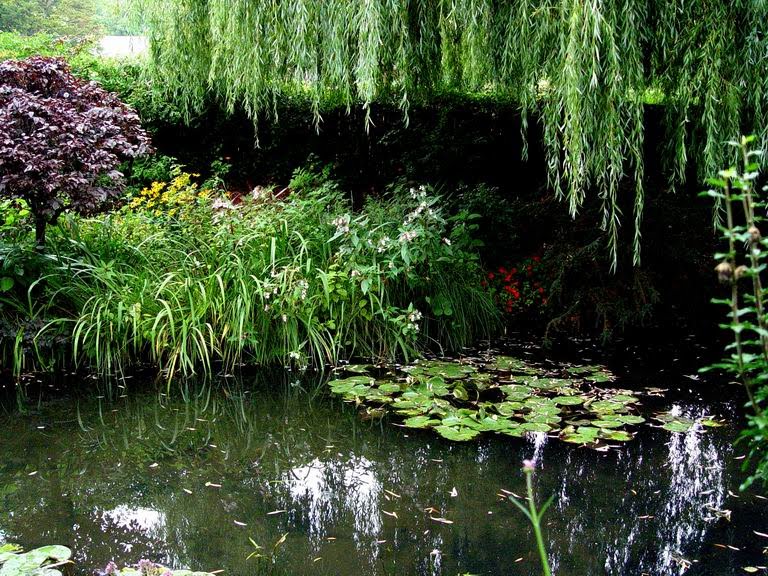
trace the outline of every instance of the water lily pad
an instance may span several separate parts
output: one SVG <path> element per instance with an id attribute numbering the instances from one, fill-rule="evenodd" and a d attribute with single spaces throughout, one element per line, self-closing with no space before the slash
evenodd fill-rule
<path id="1" fill-rule="evenodd" d="M 350 394 L 354 391 L 363 393 L 373 385 L 375 381 L 374 379 L 368 376 L 354 376 L 349 378 L 333 380 L 328 383 L 328 384 L 332 391 L 339 394 Z"/>
<path id="2" fill-rule="evenodd" d="M 391 394 L 399 392 L 402 390 L 401 385 L 393 382 L 385 382 L 378 385 L 378 390 L 385 394 Z"/>
<path id="3" fill-rule="evenodd" d="M 614 418 L 619 421 L 629 425 L 638 424 L 645 422 L 645 418 L 637 415 L 618 415 Z"/>
<path id="4" fill-rule="evenodd" d="M 720 427 L 724 426 L 724 423 L 720 421 L 710 418 L 700 419 L 700 424 L 706 427 Z"/>
<path id="5" fill-rule="evenodd" d="M 610 401 L 618 402 L 624 404 L 637 403 L 639 400 L 635 397 L 630 395 L 622 394 L 617 394 L 610 397 Z"/>
<path id="6" fill-rule="evenodd" d="M 604 439 L 623 442 L 631 440 L 633 436 L 629 433 L 625 431 L 621 430 L 605 430 L 601 435 Z"/>
<path id="7" fill-rule="evenodd" d="M 452 441 L 467 441 L 472 439 L 479 435 L 480 431 L 467 427 L 450 426 L 443 425 L 434 427 L 435 431 L 443 437 Z"/>
<path id="8" fill-rule="evenodd" d="M 502 402 L 494 406 L 501 415 L 507 416 L 511 416 L 518 412 L 524 408 L 523 404 L 519 402 Z"/>
<path id="9" fill-rule="evenodd" d="M 585 400 L 583 397 L 577 396 L 557 396 L 552 399 L 556 404 L 566 406 L 571 406 L 583 404 Z"/>
<path id="10" fill-rule="evenodd" d="M 552 429 L 551 426 L 545 423 L 537 422 L 525 422 L 518 427 L 522 430 L 532 432 L 541 432 L 545 433 L 550 431 Z"/>
<path id="11" fill-rule="evenodd" d="M 694 423 L 691 421 L 673 420 L 668 422 L 664 423 L 662 427 L 666 430 L 676 433 L 681 433 L 688 432 L 692 428 Z"/>
<path id="12" fill-rule="evenodd" d="M 583 375 L 584 379 L 596 383 L 603 383 L 613 381 L 616 377 L 606 369 L 599 369 Z"/>
<path id="13" fill-rule="evenodd" d="M 442 361 L 432 360 L 434 361 L 424 361 L 405 368 L 404 371 L 413 375 L 440 376 L 446 379 L 462 379 L 476 372 L 477 368 L 473 366 L 456 362 Z"/>
<path id="14" fill-rule="evenodd" d="M 619 402 L 615 402 L 611 400 L 603 400 L 599 401 L 596 401 L 589 404 L 589 409 L 594 412 L 614 412 L 621 411 L 625 410 L 625 405 Z"/>
<path id="15" fill-rule="evenodd" d="M 603 429 L 620 428 L 625 425 L 621 421 L 615 420 L 604 419 L 600 419 L 592 422 L 593 426 Z"/>
<path id="16" fill-rule="evenodd" d="M 499 388 L 509 401 L 523 401 L 530 397 L 533 393 L 533 389 L 528 386 L 516 384 L 504 385 Z"/>
<path id="17" fill-rule="evenodd" d="M 0 561 L 0 576 L 61 576 L 61 572 L 53 568 L 48 568 L 46 564 L 57 564 L 68 561 L 72 554 L 70 549 L 63 546 L 54 545 L 45 546 L 26 552 L 22 552 L 16 546 L 12 549 L 5 548 Z"/>
<path id="18" fill-rule="evenodd" d="M 503 372 L 513 372 L 534 374 L 540 371 L 539 370 L 522 360 L 518 358 L 507 356 L 498 356 L 492 363 L 485 365 L 488 370 Z"/>
<path id="19" fill-rule="evenodd" d="M 415 416 L 406 419 L 403 423 L 405 427 L 421 429 L 430 427 L 440 425 L 441 421 L 439 420 L 433 419 L 428 416 Z"/>
<path id="20" fill-rule="evenodd" d="M 351 373 L 360 374 L 365 374 L 373 367 L 368 364 L 350 364 L 343 367 L 343 371 Z"/>

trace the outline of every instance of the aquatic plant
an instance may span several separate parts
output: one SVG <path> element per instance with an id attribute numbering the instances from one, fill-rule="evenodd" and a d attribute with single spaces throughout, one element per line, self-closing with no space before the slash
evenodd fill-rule
<path id="1" fill-rule="evenodd" d="M 730 297 L 714 301 L 728 308 L 728 323 L 722 326 L 732 333 L 732 343 L 728 345 L 729 356 L 711 367 L 721 369 L 736 376 L 743 383 L 748 399 L 748 427 L 740 436 L 750 444 L 750 458 L 744 463 L 754 465 L 754 473 L 742 486 L 747 487 L 758 478 L 768 483 L 768 392 L 768 292 L 763 283 L 764 272 L 768 255 L 768 239 L 763 237 L 760 227 L 764 221 L 765 202 L 757 188 L 762 151 L 754 149 L 755 137 L 749 136 L 728 143 L 739 152 L 739 163 L 735 166 L 718 172 L 718 177 L 710 179 L 711 189 L 702 194 L 713 198 L 725 217 L 718 227 L 727 246 L 726 251 L 714 255 L 718 263 L 715 269 L 720 282 L 730 288 Z"/>
<path id="2" fill-rule="evenodd" d="M 355 365 L 344 368 L 356 375 L 331 380 L 328 385 L 333 393 L 341 395 L 345 400 L 364 407 L 368 415 L 382 415 L 389 410 L 405 418 L 401 426 L 418 429 L 432 429 L 444 438 L 454 441 L 468 441 L 485 432 L 518 437 L 535 432 L 557 434 L 562 441 L 598 448 L 612 441 L 629 441 L 634 435 L 625 428 L 645 422 L 645 418 L 635 413 L 640 398 L 632 391 L 602 387 L 614 379 L 613 375 L 602 366 L 538 366 L 510 356 L 500 356 L 472 362 L 444 360 L 424 360 L 377 377 L 369 374 L 375 371 L 372 367 Z"/>
<path id="3" fill-rule="evenodd" d="M 214 576 L 210 573 L 183 569 L 177 570 L 173 570 L 161 565 L 146 559 L 141 559 L 135 566 L 120 568 L 113 562 L 108 563 L 106 567 L 102 570 L 98 571 L 99 576 Z"/>
<path id="4" fill-rule="evenodd" d="M 67 547 L 55 545 L 41 547 L 24 553 L 20 547 L 9 544 L 0 545 L 0 575 L 5 576 L 63 576 L 56 568 L 68 563 L 72 553 Z"/>
<path id="5" fill-rule="evenodd" d="M 537 507 L 533 485 L 533 477 L 535 470 L 535 462 L 531 460 L 524 460 L 522 469 L 526 477 L 527 497 L 527 506 L 523 504 L 520 500 L 512 495 L 508 496 L 509 500 L 524 514 L 529 521 L 534 531 L 535 537 L 544 576 L 551 576 L 547 551 L 542 534 L 541 523 L 542 517 L 553 501 L 553 495 L 539 508 Z"/>

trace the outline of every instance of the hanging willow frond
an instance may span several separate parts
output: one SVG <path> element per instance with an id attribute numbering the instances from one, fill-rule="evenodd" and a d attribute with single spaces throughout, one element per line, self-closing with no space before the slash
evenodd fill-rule
<path id="1" fill-rule="evenodd" d="M 666 120 L 666 158 L 671 187 L 684 182 L 692 160 L 701 179 L 730 160 L 725 143 L 739 133 L 768 126 L 768 3 L 764 0 L 638 0 L 630 2 L 623 0 L 138 0 L 150 24 L 154 83 L 161 95 L 177 102 L 190 115 L 215 98 L 229 111 L 240 105 L 254 118 L 275 114 L 277 99 L 286 94 L 301 94 L 311 100 L 318 129 L 324 105 L 363 106 L 367 113 L 374 100 L 398 103 L 407 122 L 409 106 L 445 91 L 485 92 L 516 100 L 520 105 L 525 155 L 526 131 L 531 114 L 542 122 L 550 186 L 575 215 L 593 189 L 602 199 L 603 219 L 615 268 L 620 214 L 618 197 L 620 182 L 629 176 L 634 182 L 635 263 L 639 263 L 643 201 L 644 107 L 649 103 L 662 103 Z M 762 146 L 766 148 L 768 132 L 761 132 Z"/>

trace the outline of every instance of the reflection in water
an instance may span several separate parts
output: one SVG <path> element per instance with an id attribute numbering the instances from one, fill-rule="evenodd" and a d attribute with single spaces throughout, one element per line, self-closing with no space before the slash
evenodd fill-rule
<path id="1" fill-rule="evenodd" d="M 724 473 L 724 457 L 731 453 L 728 446 L 716 447 L 711 435 L 703 433 L 701 425 L 697 423 L 694 428 L 684 434 L 673 434 L 668 444 L 668 467 L 670 471 L 668 494 L 659 523 L 659 538 L 663 545 L 659 552 L 657 570 L 661 573 L 665 570 L 669 573 L 675 571 L 681 574 L 685 571 L 687 564 L 682 551 L 703 540 L 708 527 L 707 509 L 721 509 L 726 493 Z M 694 419 L 704 417 L 706 411 L 701 407 L 676 404 L 670 411 L 672 415 Z"/>
<path id="2" fill-rule="evenodd" d="M 310 403 L 290 392 L 260 392 L 255 402 L 245 395 L 207 396 L 179 406 L 140 396 L 110 412 L 79 406 L 82 428 L 62 404 L 38 417 L 13 416 L 0 423 L 0 443 L 4 448 L 5 465 L 0 471 L 0 538 L 29 546 L 55 542 L 73 545 L 84 574 L 112 559 L 131 563 L 144 556 L 179 567 L 223 569 L 232 574 L 251 573 L 249 537 L 269 550 L 282 534 L 289 534 L 276 560 L 290 573 L 450 576 L 463 573 L 529 575 L 538 567 L 530 527 L 507 499 L 496 496 L 503 490 L 524 494 L 523 458 L 535 460 L 537 500 L 556 495 L 544 523 L 552 564 L 558 574 L 601 575 L 646 574 L 657 576 L 682 573 L 681 558 L 700 559 L 703 543 L 718 527 L 706 509 L 727 507 L 728 487 L 737 485 L 727 430 L 672 434 L 644 427 L 632 443 L 601 453 L 551 440 L 541 432 L 524 439 L 490 438 L 464 444 L 448 443 L 428 433 L 360 423 L 354 410 L 322 398 Z M 675 405 L 678 414 L 694 418 L 704 415 L 701 405 Z M 737 574 L 723 558 L 711 574 Z M 751 532 L 748 515 L 733 520 L 744 522 L 744 532 Z"/>
<path id="3" fill-rule="evenodd" d="M 131 507 L 124 505 L 120 505 L 113 509 L 104 512 L 104 517 L 112 522 L 108 523 L 106 521 L 103 525 L 105 530 L 111 525 L 132 530 L 138 530 L 152 535 L 162 537 L 165 526 L 165 516 L 162 512 L 148 508 L 140 507 Z"/>
<path id="4" fill-rule="evenodd" d="M 307 519 L 309 536 L 314 542 L 315 550 L 319 549 L 321 540 L 328 536 L 328 529 L 333 526 L 337 520 L 337 516 L 347 511 L 354 519 L 354 540 L 359 546 L 377 539 L 382 527 L 381 515 L 378 506 L 382 487 L 375 475 L 373 463 L 363 457 L 353 457 L 342 463 L 336 461 L 324 462 L 317 458 L 313 459 L 308 465 L 290 469 L 284 474 L 283 481 L 295 503 L 301 507 Z"/>

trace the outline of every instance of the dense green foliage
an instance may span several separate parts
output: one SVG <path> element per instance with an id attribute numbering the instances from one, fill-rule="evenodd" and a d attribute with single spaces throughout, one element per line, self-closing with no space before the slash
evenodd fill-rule
<path id="1" fill-rule="evenodd" d="M 376 0 L 359 3 L 347 0 L 294 0 L 283 2 L 240 0 L 142 0 L 149 21 L 156 88 L 175 99 L 190 112 L 200 110 L 212 95 L 231 110 L 242 104 L 255 120 L 274 112 L 277 102 L 288 94 L 303 93 L 312 99 L 318 124 L 325 104 L 369 107 L 373 101 L 398 101 L 407 121 L 410 105 L 446 91 L 488 92 L 520 102 L 524 134 L 531 114 L 542 120 L 551 188 L 568 202 L 572 215 L 581 207 L 589 190 L 595 188 L 603 202 L 603 222 L 615 254 L 620 220 L 618 196 L 620 182 L 630 173 L 634 187 L 635 255 L 639 258 L 640 224 L 644 202 L 644 105 L 663 101 L 666 118 L 667 169 L 672 184 L 683 181 L 692 160 L 701 175 L 712 173 L 721 165 L 728 149 L 721 143 L 739 132 L 740 124 L 766 125 L 766 29 L 768 3 L 752 0 L 726 2 L 649 0 L 637 1 L 527 0 L 501 3 L 490 0 Z"/>
<path id="2" fill-rule="evenodd" d="M 742 434 L 742 438 L 747 439 L 751 446 L 750 460 L 756 472 L 747 482 L 747 486 L 758 478 L 768 484 L 768 369 L 768 290 L 763 283 L 768 251 L 768 239 L 764 238 L 759 227 L 765 222 L 764 211 L 766 204 L 756 185 L 759 175 L 761 152 L 752 149 L 755 137 L 745 137 L 739 142 L 730 142 L 742 154 L 737 166 L 719 172 L 718 177 L 710 180 L 713 186 L 706 194 L 724 205 L 725 221 L 720 227 L 728 250 L 715 256 L 720 262 L 716 268 L 720 282 L 731 288 L 730 297 L 716 301 L 728 308 L 729 323 L 723 326 L 732 332 L 733 342 L 727 348 L 730 353 L 727 359 L 714 366 L 734 374 L 743 382 L 748 396 L 749 426 Z"/>
<path id="3" fill-rule="evenodd" d="M 436 344 L 455 349 L 489 333 L 496 325 L 496 312 L 489 294 L 482 287 L 471 214 L 448 215 L 441 209 L 440 198 L 425 190 L 395 188 L 390 199 L 370 199 L 359 213 L 353 213 L 342 191 L 324 176 L 300 170 L 280 200 L 261 188 L 237 204 L 195 184 L 193 176 L 176 170 L 170 183 L 156 183 L 135 197 L 125 209 L 99 219 L 69 219 L 49 240 L 51 256 L 34 256 L 17 234 L 2 245 L 4 263 L 15 274 L 14 287 L 0 300 L 5 358 L 21 369 L 24 361 L 35 357 L 45 365 L 55 355 L 67 354 L 60 344 L 68 341 L 74 359 L 108 373 L 138 360 L 149 360 L 171 374 L 213 370 L 218 359 L 229 369 L 242 362 L 318 365 L 353 356 L 388 358 L 412 356 L 419 349 Z"/>
<path id="4" fill-rule="evenodd" d="M 101 27 L 96 17 L 97 7 L 104 0 L 0 0 L 0 31 L 15 31 L 26 35 L 42 32 L 63 36 L 73 36 L 80 37 L 93 36 L 101 32 Z"/>

